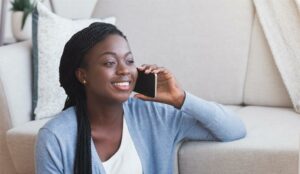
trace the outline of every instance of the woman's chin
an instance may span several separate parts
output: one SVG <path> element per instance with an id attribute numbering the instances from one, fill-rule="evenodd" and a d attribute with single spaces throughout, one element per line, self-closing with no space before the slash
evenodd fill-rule
<path id="1" fill-rule="evenodd" d="M 116 96 L 116 98 L 118 101 L 118 102 L 122 103 L 128 100 L 131 95 L 131 93 L 128 93 L 124 94 L 120 94 Z"/>

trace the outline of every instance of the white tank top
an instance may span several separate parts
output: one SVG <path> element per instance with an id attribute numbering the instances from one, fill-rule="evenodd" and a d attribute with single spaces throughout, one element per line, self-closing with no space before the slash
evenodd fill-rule
<path id="1" fill-rule="evenodd" d="M 106 172 L 106 174 L 143 174 L 141 162 L 138 155 L 128 130 L 125 118 L 125 116 L 123 120 L 123 125 L 122 138 L 120 146 L 117 152 L 108 160 L 102 163 Z"/>

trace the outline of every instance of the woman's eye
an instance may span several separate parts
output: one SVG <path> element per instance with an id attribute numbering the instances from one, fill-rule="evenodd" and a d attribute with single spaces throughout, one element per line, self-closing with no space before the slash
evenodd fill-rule
<path id="1" fill-rule="evenodd" d="M 116 63 L 114 62 L 105 62 L 104 65 L 109 67 L 114 65 Z"/>
<path id="2" fill-rule="evenodd" d="M 131 60 L 127 60 L 128 64 L 134 64 L 135 63 L 133 59 L 129 59 Z"/>

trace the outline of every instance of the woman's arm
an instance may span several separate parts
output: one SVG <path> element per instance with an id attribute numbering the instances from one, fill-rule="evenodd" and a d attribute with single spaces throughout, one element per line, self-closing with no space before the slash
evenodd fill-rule
<path id="1" fill-rule="evenodd" d="M 186 93 L 185 100 L 180 110 L 181 114 L 177 115 L 179 117 L 180 121 L 177 138 L 179 142 L 183 139 L 202 140 L 211 140 L 226 141 L 230 141 L 242 138 L 246 136 L 246 131 L 244 123 L 231 111 L 226 108 L 220 104 L 214 102 L 210 102 L 197 97 L 192 95 L 193 94 Z M 204 133 L 207 132 L 207 134 Z"/>
<path id="2" fill-rule="evenodd" d="M 213 102 L 209 102 L 185 92 L 180 88 L 171 72 L 165 68 L 154 65 L 144 65 L 138 69 L 145 71 L 145 73 L 155 73 L 158 75 L 157 90 L 157 95 L 154 99 L 140 94 L 136 94 L 135 97 L 145 100 L 163 103 L 171 105 L 180 110 L 172 122 L 174 123 L 171 127 L 176 132 L 175 139 L 179 141 L 183 139 L 204 140 L 210 140 L 229 141 L 241 138 L 246 135 L 245 127 L 242 121 L 231 111 L 226 109 L 220 104 Z"/>
<path id="3" fill-rule="evenodd" d="M 47 129 L 43 128 L 39 131 L 38 135 L 35 150 L 35 166 L 36 174 L 63 174 L 63 170 L 62 159 L 61 150 L 57 139 L 55 135 L 50 131 Z"/>

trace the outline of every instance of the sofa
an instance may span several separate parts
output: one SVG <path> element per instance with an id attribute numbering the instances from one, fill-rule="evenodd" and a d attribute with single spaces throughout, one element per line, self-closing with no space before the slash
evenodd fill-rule
<path id="1" fill-rule="evenodd" d="M 98 0 L 91 17 L 100 17 L 115 16 L 117 20 L 117 25 L 127 36 L 137 64 L 148 63 L 164 66 L 173 72 L 181 86 L 186 90 L 204 99 L 221 103 L 226 107 L 235 111 L 244 122 L 247 129 L 247 136 L 243 139 L 231 142 L 189 141 L 184 142 L 177 147 L 174 163 L 175 173 L 186 174 L 298 174 L 299 156 L 300 115 L 293 110 L 290 98 L 276 66 L 270 49 L 253 4 L 252 0 L 174 0 L 143 0 L 128 0 L 124 1 L 112 0 Z M 34 174 L 34 145 L 37 132 L 51 118 L 38 120 L 31 120 L 32 110 L 32 64 L 31 53 L 32 47 L 31 40 L 6 46 L 0 47 L 0 170 L 0 174 Z"/>

